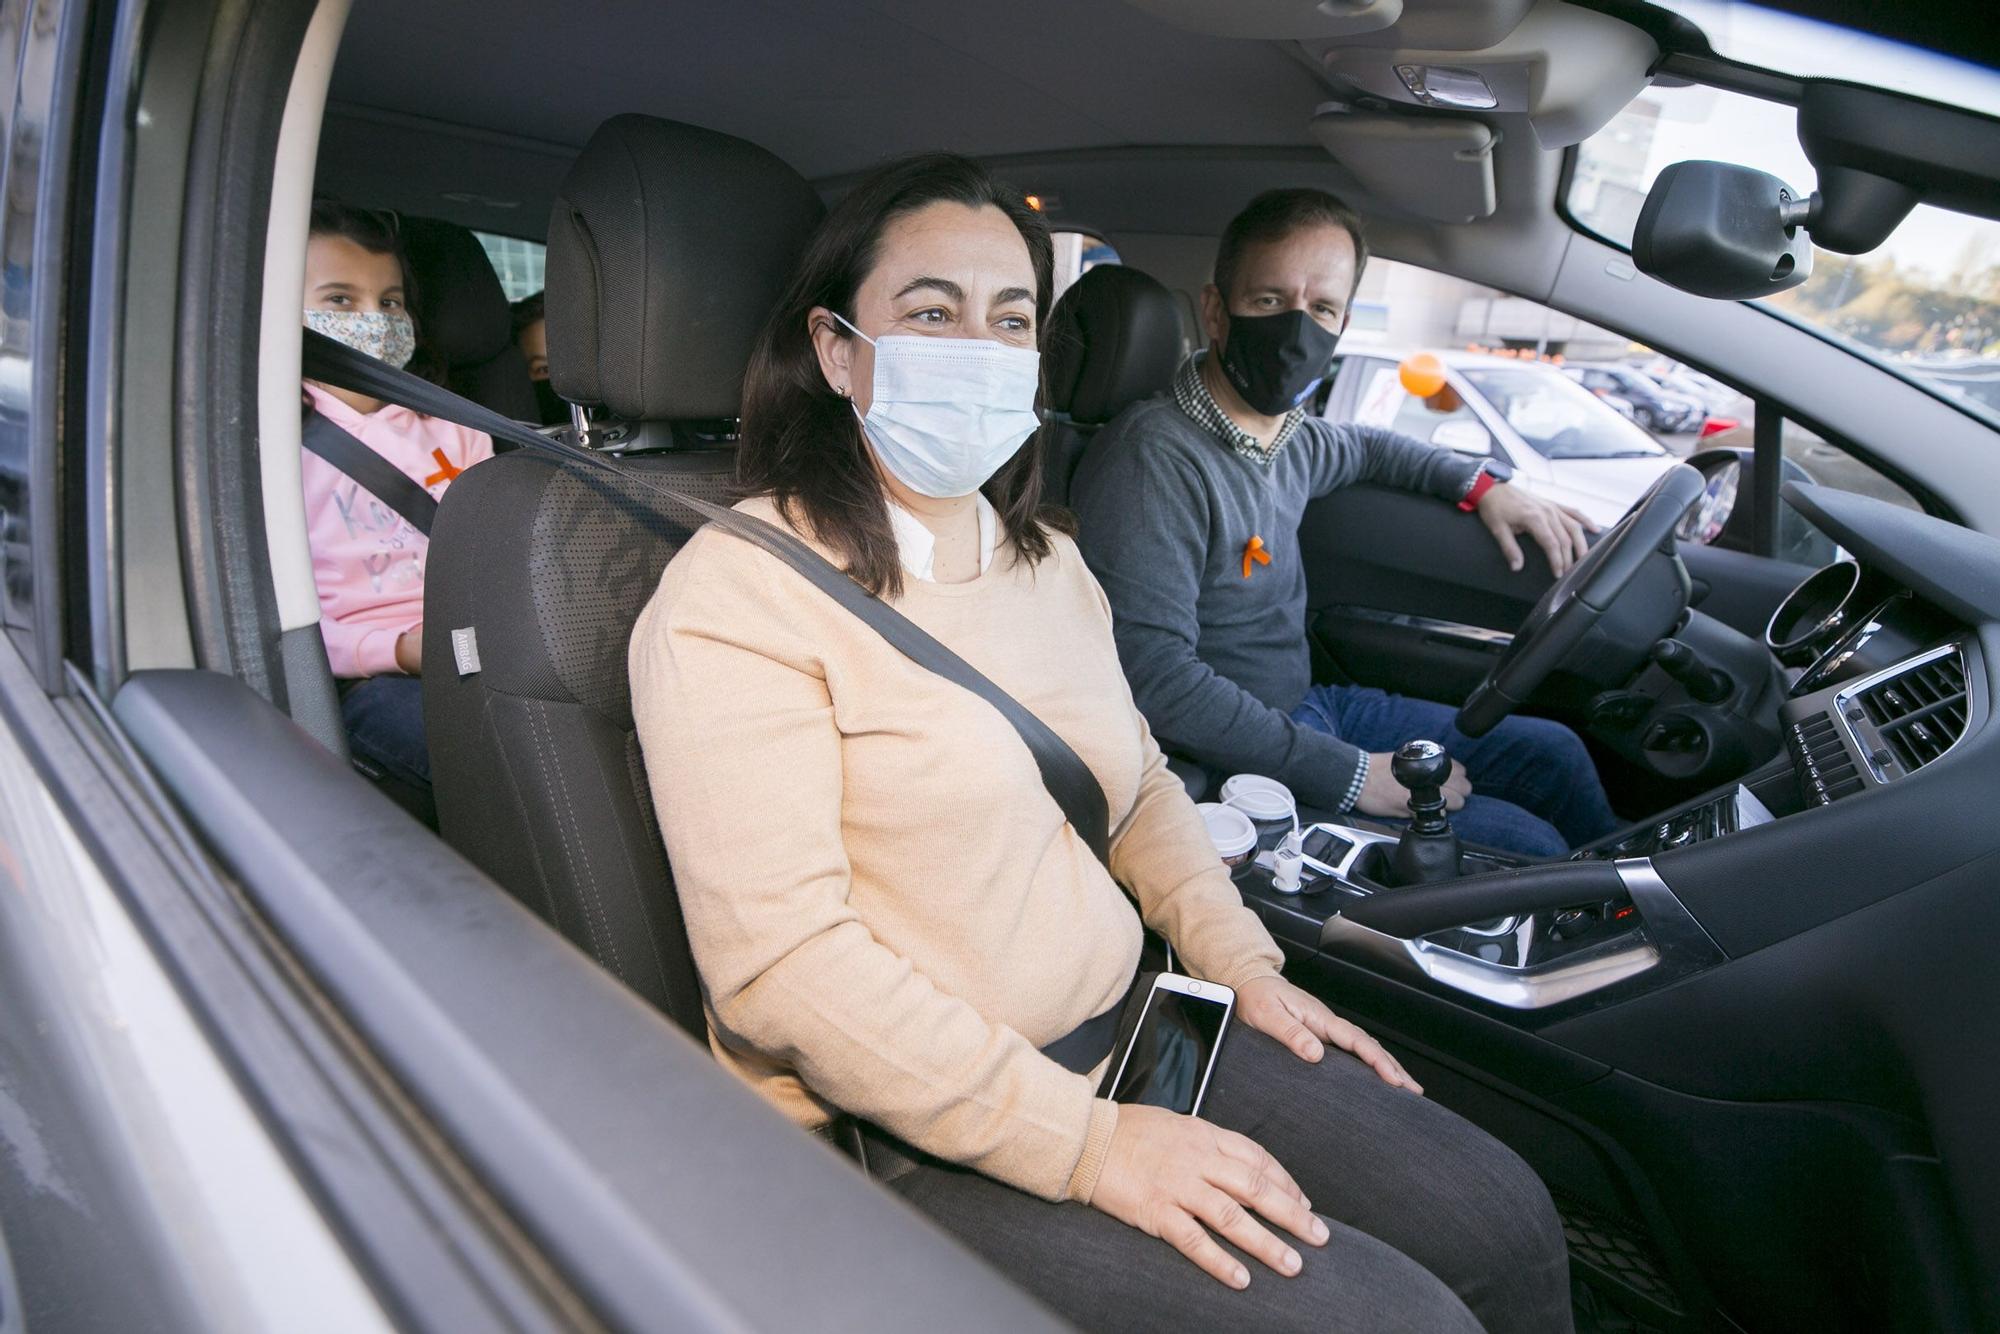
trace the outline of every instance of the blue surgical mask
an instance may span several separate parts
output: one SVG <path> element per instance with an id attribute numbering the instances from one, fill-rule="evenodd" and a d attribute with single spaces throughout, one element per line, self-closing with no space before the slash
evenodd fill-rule
<path id="1" fill-rule="evenodd" d="M 1039 382 L 1039 352 L 985 340 L 896 334 L 872 340 L 836 313 L 835 318 L 875 348 L 870 407 L 865 415 L 856 413 L 884 468 L 912 491 L 931 498 L 961 497 L 975 492 L 1014 455 L 1041 423 L 1033 406 Z"/>

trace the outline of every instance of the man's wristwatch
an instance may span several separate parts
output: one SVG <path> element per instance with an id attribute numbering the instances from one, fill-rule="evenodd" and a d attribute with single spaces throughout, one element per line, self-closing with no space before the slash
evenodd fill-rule
<path id="1" fill-rule="evenodd" d="M 1469 513 L 1475 511 L 1481 498 L 1501 480 L 1483 463 L 1463 496 L 1456 505 L 1461 510 Z"/>

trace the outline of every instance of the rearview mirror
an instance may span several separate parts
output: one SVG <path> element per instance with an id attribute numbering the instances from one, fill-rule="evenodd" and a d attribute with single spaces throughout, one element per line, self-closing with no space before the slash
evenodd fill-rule
<path id="1" fill-rule="evenodd" d="M 1433 445 L 1483 457 L 1490 455 L 1492 441 L 1490 433 L 1482 426 L 1475 422 L 1463 420 L 1441 422 L 1429 437 Z"/>
<path id="2" fill-rule="evenodd" d="M 1814 201 L 1799 196 L 1777 177 L 1755 169 L 1712 161 L 1685 161 L 1668 166 L 1656 180 L 1637 218 L 1632 247 L 1633 260 L 1641 271 L 1688 292 L 1719 299 L 1746 300 L 1772 295 L 1802 284 L 1812 272 L 1812 244 L 1804 233 Z"/>

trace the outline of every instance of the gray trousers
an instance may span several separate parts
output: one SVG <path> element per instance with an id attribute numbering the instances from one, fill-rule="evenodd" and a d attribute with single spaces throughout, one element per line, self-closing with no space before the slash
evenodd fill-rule
<path id="1" fill-rule="evenodd" d="M 1501 1143 L 1442 1106 L 1384 1084 L 1363 1064 L 1332 1048 L 1318 1066 L 1303 1062 L 1278 1043 L 1240 1023 L 1233 1024 L 1203 1106 L 1204 1118 L 1256 1140 L 1289 1170 L 1329 1226 L 1330 1241 L 1320 1249 L 1292 1240 L 1304 1260 L 1301 1274 L 1288 1279 L 1223 1243 L 1253 1275 L 1248 1289 L 1235 1291 L 1210 1278 L 1168 1245 L 1084 1205 L 1048 1203 L 967 1170 L 926 1159 L 888 1174 L 893 1189 L 1062 1316 L 1091 1331 L 1294 1330 L 1428 1334 L 1485 1330 L 1490 1334 L 1559 1334 L 1572 1328 L 1566 1247 L 1552 1202 L 1534 1171 Z"/>

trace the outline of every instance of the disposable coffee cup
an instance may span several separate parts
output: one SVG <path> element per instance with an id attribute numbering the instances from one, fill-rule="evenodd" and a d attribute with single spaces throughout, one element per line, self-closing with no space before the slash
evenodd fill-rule
<path id="1" fill-rule="evenodd" d="M 1296 801 L 1290 789 L 1277 780 L 1260 775 L 1247 773 L 1233 776 L 1225 781 L 1220 788 L 1220 796 L 1224 804 L 1241 812 L 1257 823 L 1293 822 L 1296 817 Z"/>
<path id="2" fill-rule="evenodd" d="M 1257 831 L 1249 816 L 1237 809 L 1216 803 L 1204 803 L 1197 806 L 1216 851 L 1225 865 L 1233 867 L 1243 864 L 1254 855 L 1257 843 Z"/>

